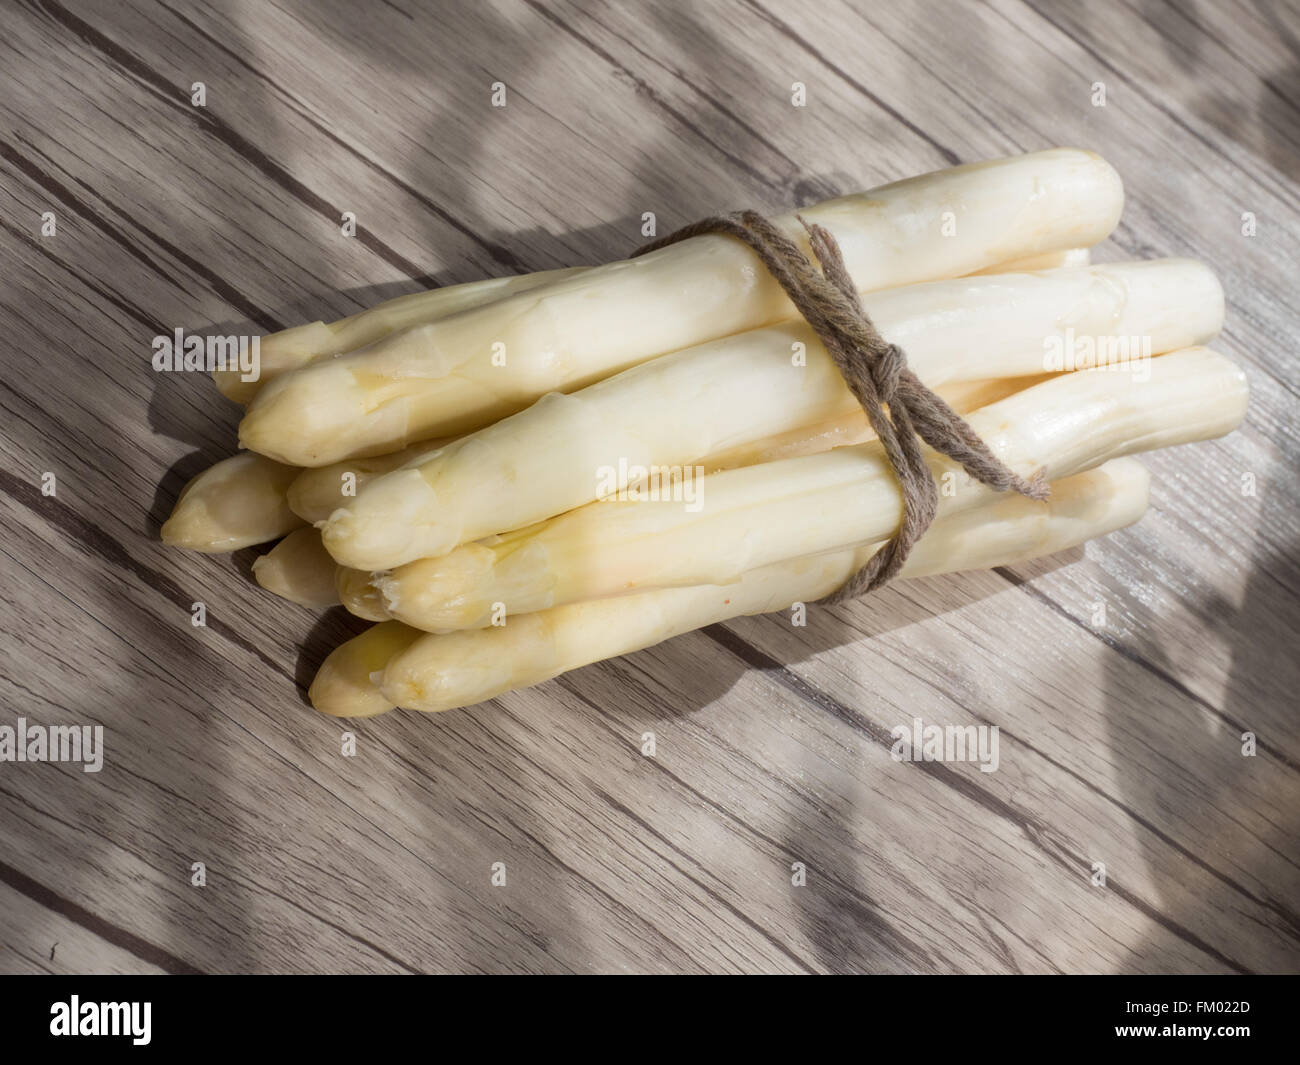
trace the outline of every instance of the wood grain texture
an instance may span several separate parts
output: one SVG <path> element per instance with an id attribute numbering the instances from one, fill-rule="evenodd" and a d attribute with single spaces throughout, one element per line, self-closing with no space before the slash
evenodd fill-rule
<path id="1" fill-rule="evenodd" d="M 0 763 L 0 971 L 989 972 L 1293 971 L 1300 967 L 1300 488 L 1295 323 L 1300 313 L 1300 11 L 1291 3 L 1009 0 L 980 3 L 477 3 L 29 2 L 9 4 L 0 46 L 0 519 L 7 591 L 0 605 L 0 721 L 103 724 L 107 762 L 97 775 L 69 765 Z M 305 706 L 304 687 L 326 652 L 361 625 L 336 611 L 321 617 L 268 596 L 247 578 L 254 551 L 208 558 L 162 549 L 156 531 L 185 479 L 232 450 L 237 412 L 201 376 L 152 373 L 149 340 L 173 329 L 252 334 L 343 313 L 425 285 L 619 258 L 637 244 L 644 210 L 665 230 L 721 208 L 783 209 L 937 167 L 1060 144 L 1097 149 L 1121 171 L 1129 195 L 1122 224 L 1097 259 L 1192 255 L 1215 267 L 1229 296 L 1228 325 L 1216 346 L 1247 367 L 1253 394 L 1246 426 L 1228 439 L 1152 455 L 1153 509 L 1138 526 L 1061 557 L 1007 570 L 909 582 L 792 625 L 782 616 L 741 619 L 446 716 L 395 713 L 355 724 L 357 756 L 341 756 L 341 727 Z M 1001 768 L 890 760 L 891 727 L 916 718 L 1000 726 Z M 208 604 L 208 627 L 190 626 L 192 602 Z M 508 107 L 490 107 L 492 82 L 507 84 Z M 339 234 L 341 212 L 357 213 L 357 237 Z M 808 106 L 790 107 L 793 81 L 806 83 Z M 1241 757 L 1244 731 L 1258 735 L 1258 755 Z M 206 863 L 207 886 L 191 886 L 191 863 Z M 206 83 L 207 107 L 190 105 L 193 82 Z"/>

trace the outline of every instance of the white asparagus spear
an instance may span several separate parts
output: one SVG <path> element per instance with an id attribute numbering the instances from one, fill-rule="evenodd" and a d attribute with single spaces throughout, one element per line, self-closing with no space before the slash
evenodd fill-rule
<path id="1" fill-rule="evenodd" d="M 279 504 L 268 494 L 267 468 L 280 466 L 260 457 L 224 465 L 220 475 L 222 506 L 200 509 L 191 505 L 187 510 L 185 535 L 192 543 L 215 544 L 223 543 L 228 527 L 233 520 L 260 544 L 282 534 L 285 522 Z M 288 506 L 304 521 L 313 524 L 324 520 L 369 480 L 427 455 L 449 441 L 426 441 L 390 455 L 346 460 L 332 466 L 299 471 L 286 491 Z M 873 436 L 860 410 L 845 417 L 736 448 L 707 460 L 710 471 L 820 451 L 835 446 L 861 442 Z M 942 387 L 939 393 L 959 411 L 968 411 L 1029 385 L 1028 381 L 1002 380 L 958 383 Z M 377 621 L 382 615 L 374 614 L 380 600 L 356 577 L 342 583 L 360 608 L 360 615 Z M 330 557 L 320 574 L 311 574 L 318 590 L 335 586 L 335 564 Z M 279 571 L 279 556 L 269 562 L 268 580 L 287 581 L 291 576 Z M 298 600 L 304 605 L 327 606 L 339 602 L 333 590 L 329 600 Z M 293 600 L 294 595 L 277 587 L 269 589 Z M 291 577 L 294 584 L 309 577 L 305 572 Z M 213 481 L 218 475 L 210 470 L 199 476 Z M 227 550 L 218 545 L 199 549 L 215 551 Z M 257 518 L 258 514 L 275 516 L 270 522 Z M 251 513 L 239 515 L 240 507 L 247 507 Z M 221 525 L 213 521 L 213 515 L 221 516 Z"/>
<path id="2" fill-rule="evenodd" d="M 760 441 L 709 458 L 709 472 L 819 454 L 837 447 L 845 447 L 876 439 L 861 409 L 855 414 Z M 338 572 L 334 578 L 339 601 L 353 614 L 376 623 L 392 618 L 378 583 L 391 580 L 394 589 L 407 572 L 419 587 L 425 579 L 438 580 L 437 573 L 458 571 L 462 553 L 473 554 L 479 547 L 468 543 L 445 556 L 447 567 L 434 567 L 430 577 L 421 559 L 391 572 L 374 573 L 336 565 L 327 552 L 330 573 Z M 999 377 L 989 381 L 960 381 L 939 389 L 940 396 L 962 415 L 1045 381 L 1052 374 L 1033 377 Z M 468 603 L 458 597 L 458 623 L 439 621 L 432 630 L 475 627 L 464 620 Z M 430 601 L 448 602 L 457 593 L 445 585 L 441 590 L 431 585 L 425 591 Z M 330 579 L 324 575 L 316 575 L 318 582 Z M 306 470 L 299 480 L 316 472 Z M 555 604 L 545 601 L 537 609 Z"/>
<path id="3" fill-rule="evenodd" d="M 673 585 L 726 584 L 747 570 L 781 560 L 888 537 L 901 521 L 902 496 L 878 442 L 710 475 L 697 482 L 699 509 L 678 503 L 621 501 L 594 503 L 527 529 L 462 547 L 444 557 L 417 561 L 372 579 L 391 616 L 432 632 L 489 625 L 494 612 L 527 613 L 566 603 Z M 1237 426 L 1245 412 L 1247 389 L 1243 372 L 1229 360 L 1207 349 L 1191 349 L 1152 360 L 1149 379 L 1140 383 L 1116 371 L 1081 372 L 1058 376 L 969 415 L 969 424 L 1012 469 L 1025 476 L 1039 470 L 1052 481 L 1121 455 L 1223 435 Z M 941 488 L 941 516 L 982 503 L 992 493 L 948 459 L 931 454 L 929 466 Z"/>
<path id="4" fill-rule="evenodd" d="M 237 370 L 217 370 L 212 375 L 215 385 L 228 399 L 247 404 L 268 381 L 321 358 L 341 354 L 372 344 L 383 337 L 515 294 L 538 288 L 581 272 L 585 268 L 577 267 L 453 285 L 390 299 L 364 311 L 329 323 L 321 321 L 295 326 L 259 339 L 259 378 L 245 382 Z"/>
<path id="5" fill-rule="evenodd" d="M 822 453 L 836 447 L 856 445 L 876 438 L 861 409 L 841 418 L 757 442 L 708 458 L 709 472 Z M 374 622 L 391 618 L 375 578 L 387 581 L 396 589 L 403 575 L 409 575 L 419 587 L 426 578 L 431 582 L 426 591 L 429 601 L 449 601 L 458 593 L 451 587 L 436 588 L 433 583 L 443 571 L 456 572 L 463 552 L 472 555 L 480 546 L 471 543 L 445 556 L 447 566 L 427 567 L 423 561 L 413 562 L 391 573 L 378 574 L 336 566 L 328 555 L 330 573 L 338 570 L 336 582 L 338 598 L 351 613 Z M 965 414 L 1042 382 L 1052 375 L 1021 378 L 1005 378 L 948 384 L 937 390 L 956 411 Z M 438 621 L 437 629 L 475 627 L 464 619 L 468 604 L 457 597 L 459 608 L 456 623 Z M 311 477 L 317 471 L 305 471 L 298 481 Z M 308 521 L 311 517 L 301 509 L 294 509 Z M 499 593 L 495 591 L 485 602 L 494 602 Z M 539 608 L 556 604 L 544 601 Z"/>
<path id="6" fill-rule="evenodd" d="M 240 428 L 241 445 L 293 464 L 319 467 L 349 456 L 390 452 L 421 438 L 467 432 L 527 406 L 546 392 L 575 390 L 658 355 L 795 316 L 793 307 L 750 248 L 726 236 L 696 237 L 641 257 L 594 268 L 554 284 L 395 335 L 355 353 L 309 365 L 269 383 L 250 404 Z M 852 278 L 863 291 L 970 273 L 1010 259 L 1095 243 L 1110 233 L 1122 208 L 1122 186 L 1113 168 L 1091 152 L 1059 149 L 936 172 L 802 210 L 801 214 L 835 234 Z M 807 237 L 792 214 L 775 221 L 806 249 Z"/>
<path id="7" fill-rule="evenodd" d="M 335 566 L 322 545 L 318 530 L 304 527 L 291 532 L 267 554 L 256 559 L 252 566 L 253 576 L 261 586 L 281 597 L 310 608 L 326 608 L 339 604 L 335 583 Z"/>
<path id="8" fill-rule="evenodd" d="M 267 381 L 315 360 L 356 350 L 397 332 L 446 317 L 515 294 L 522 293 L 582 272 L 587 267 L 576 267 L 459 284 L 391 299 L 357 314 L 329 323 L 319 321 L 294 327 L 260 338 L 260 375 L 257 381 L 243 382 L 238 371 L 215 371 L 212 375 L 220 391 L 234 401 L 246 404 Z M 1083 247 L 1025 257 L 985 268 L 979 274 L 1036 271 L 1089 264 L 1090 248 Z"/>
<path id="9" fill-rule="evenodd" d="M 1051 495 L 1046 505 L 1019 495 L 998 495 L 985 504 L 952 515 L 935 524 L 940 535 L 922 537 L 899 572 L 902 579 L 927 577 L 966 570 L 985 570 L 1008 566 L 1062 551 L 1136 523 L 1147 510 L 1150 478 L 1147 470 L 1136 458 L 1114 458 L 1097 467 L 1050 483 Z M 862 547 L 853 553 L 866 562 Z M 844 583 L 835 581 L 828 592 Z"/>
<path id="10" fill-rule="evenodd" d="M 448 439 L 419 442 L 401 451 L 381 456 L 347 459 L 333 465 L 302 470 L 288 490 L 289 507 L 305 521 L 314 524 L 327 520 L 333 512 L 348 503 L 362 487 L 379 476 L 418 461 L 450 443 Z M 863 442 L 874 435 L 859 408 L 841 417 L 733 447 L 703 460 L 710 471 L 816 452 L 843 445 Z M 1032 384 L 1033 379 L 1001 379 L 954 382 L 936 390 L 957 411 L 970 411 Z"/>
<path id="11" fill-rule="evenodd" d="M 374 479 L 323 526 L 324 545 L 341 564 L 360 569 L 380 569 L 446 553 L 457 545 L 532 524 L 623 488 L 633 470 L 694 464 L 714 453 L 849 413 L 858 406 L 831 360 L 806 323 L 789 323 L 741 334 L 655 359 L 570 395 L 552 393 L 522 412 L 434 451 L 427 460 Z M 911 367 L 930 388 L 961 378 L 1010 377 L 1056 368 L 1049 356 L 1089 341 L 1109 361 L 1144 346 L 1157 353 L 1200 343 L 1218 333 L 1223 315 L 1222 291 L 1212 271 L 1194 260 L 1165 260 L 1028 274 L 999 275 L 910 286 L 869 295 L 866 308 L 884 337 L 905 347 Z M 791 357 L 802 349 L 803 364 Z"/>
<path id="12" fill-rule="evenodd" d="M 287 487 L 297 475 L 297 470 L 254 453 L 243 452 L 215 464 L 189 481 L 182 490 L 171 515 L 160 530 L 163 543 L 203 552 L 227 552 L 276 539 L 302 525 L 302 520 L 289 509 L 286 500 Z"/>
<path id="13" fill-rule="evenodd" d="M 624 597 L 587 601 L 511 618 L 505 626 L 410 639 L 415 630 L 389 622 L 377 641 L 410 641 L 387 661 L 378 685 L 359 683 L 358 670 L 351 670 L 352 686 L 312 684 L 313 704 L 328 714 L 376 713 L 392 705 L 433 712 L 474 704 L 591 663 L 636 651 L 680 634 L 741 615 L 780 611 L 797 602 L 811 602 L 838 588 L 880 545 L 786 561 L 745 573 L 741 580 L 724 587 L 700 586 L 652 591 Z M 1136 522 L 1147 506 L 1148 480 L 1144 467 L 1132 460 L 1119 460 L 1052 485 L 1052 499 L 1041 503 L 1018 496 L 1001 496 L 978 508 L 937 521 L 916 546 L 901 577 L 1007 565 L 1059 551 Z M 335 651 L 344 667 L 360 653 L 347 644 Z M 344 672 L 342 666 L 327 662 L 332 677 Z M 373 667 L 380 655 L 371 653 L 364 664 Z"/>

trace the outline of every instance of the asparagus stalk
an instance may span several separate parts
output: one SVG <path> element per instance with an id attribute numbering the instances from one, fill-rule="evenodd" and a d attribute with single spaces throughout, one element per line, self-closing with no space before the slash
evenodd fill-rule
<path id="1" fill-rule="evenodd" d="M 432 632 L 489 625 L 494 613 L 520 614 L 572 602 L 659 587 L 727 583 L 761 565 L 888 537 L 901 521 L 901 492 L 877 442 L 815 455 L 722 472 L 702 478 L 698 486 L 702 507 L 694 513 L 680 503 L 619 501 L 595 503 L 526 529 L 464 546 L 446 556 L 414 562 L 372 579 L 391 616 Z M 1125 454 L 1222 435 L 1235 428 L 1244 414 L 1247 392 L 1244 375 L 1231 361 L 1206 349 L 1191 349 L 1152 360 L 1150 379 L 1140 384 L 1117 372 L 1081 372 L 1059 376 L 975 412 L 967 421 L 1001 459 L 1022 476 L 1040 470 L 1051 481 Z M 943 456 L 932 455 L 929 467 L 941 486 L 939 514 L 950 514 L 984 502 L 992 492 Z"/>
<path id="2" fill-rule="evenodd" d="M 825 452 L 832 448 L 860 444 L 876 438 L 861 409 L 838 419 L 743 446 L 709 458 L 709 469 L 713 471 L 755 465 Z M 392 618 L 378 584 L 391 580 L 388 570 L 377 574 L 335 565 L 328 554 L 330 574 L 337 570 L 336 584 L 338 599 L 353 614 L 372 621 L 380 621 Z M 996 379 L 955 383 L 940 387 L 939 392 L 948 404 L 963 414 L 998 401 L 1047 379 L 1053 375 L 1040 375 L 1036 377 Z M 424 571 L 423 563 L 417 561 L 395 571 L 391 577 L 409 573 L 413 576 Z M 455 567 L 462 552 L 471 552 L 479 545 L 466 545 L 445 557 L 450 567 Z M 454 593 L 446 588 L 440 592 L 430 584 L 427 591 L 428 596 L 449 598 Z M 477 626 L 464 620 L 451 624 L 438 624 L 438 630 Z M 317 471 L 306 471 L 299 478 L 309 477 Z M 320 574 L 314 579 L 321 581 L 332 579 Z M 305 519 L 310 516 L 298 510 Z"/>
<path id="3" fill-rule="evenodd" d="M 457 545 L 531 524 L 625 487 L 631 470 L 696 464 L 711 454 L 850 413 L 858 405 L 809 326 L 788 323 L 711 342 L 652 360 L 571 395 L 548 394 L 527 410 L 449 444 L 424 460 L 375 479 L 323 526 L 324 545 L 341 564 L 372 571 L 446 553 Z M 883 292 L 868 298 L 867 309 L 883 335 L 906 348 L 913 371 L 932 388 L 952 380 L 1033 374 L 1045 369 L 1053 343 L 1063 350 L 1087 339 L 1108 359 L 1125 357 L 1129 348 L 1105 344 L 1107 337 L 1134 338 L 1158 353 L 1202 342 L 1217 333 L 1223 317 L 1222 291 L 1211 270 L 1192 260 L 1168 260 L 929 283 Z M 804 364 L 791 360 L 802 347 Z"/>
<path id="4" fill-rule="evenodd" d="M 290 508 L 309 524 L 325 522 L 335 510 L 347 505 L 362 487 L 380 475 L 420 461 L 452 441 L 434 440 L 421 442 L 389 455 L 349 459 L 328 466 L 304 469 L 291 484 L 287 496 Z M 863 442 L 873 436 L 864 414 L 857 408 L 844 415 L 814 426 L 803 427 L 734 447 L 704 458 L 709 470 L 728 468 L 819 451 L 846 444 Z M 975 409 L 1028 385 L 1029 379 L 995 379 L 952 383 L 937 389 L 946 401 L 960 412 Z"/>
<path id="5" fill-rule="evenodd" d="M 875 438 L 863 412 L 859 410 L 841 418 L 734 449 L 709 459 L 709 468 L 715 471 L 822 453 L 832 448 L 862 443 Z M 378 574 L 335 565 L 326 552 L 329 573 L 334 574 L 338 600 L 354 615 L 374 622 L 392 618 L 379 585 L 391 577 L 387 570 Z M 940 395 L 961 414 L 988 405 L 1040 382 L 1050 375 L 1036 377 L 963 382 L 940 387 Z M 453 566 L 462 551 L 472 551 L 476 545 L 467 545 L 445 556 Z M 416 572 L 421 563 L 417 561 L 401 568 L 395 573 Z M 439 630 L 477 626 L 458 622 L 453 625 L 439 626 Z M 450 594 L 429 588 L 430 595 Z M 315 577 L 318 582 L 331 579 L 323 574 Z M 316 471 L 306 471 L 303 476 L 309 476 Z"/>
<path id="6" fill-rule="evenodd" d="M 394 298 L 360 313 L 329 323 L 321 321 L 295 326 L 260 339 L 260 375 L 256 381 L 242 381 L 240 371 L 216 370 L 212 375 L 218 388 L 227 398 L 246 405 L 267 381 L 321 358 L 360 349 L 396 332 L 446 317 L 510 295 L 528 291 L 580 273 L 585 266 L 454 285 Z M 1089 264 L 1091 250 L 1085 247 L 1030 256 L 988 267 L 979 274 L 1034 271 Z"/>
<path id="7" fill-rule="evenodd" d="M 297 470 L 254 453 L 244 452 L 217 463 L 189 481 L 182 490 L 171 515 L 161 528 L 161 539 L 168 544 L 203 552 L 227 552 L 276 539 L 304 524 L 289 508 L 286 499 L 288 486 L 297 475 Z"/>
<path id="8" fill-rule="evenodd" d="M 516 688 L 534 685 L 571 669 L 638 650 L 683 633 L 741 615 L 764 613 L 820 598 L 840 586 L 880 544 L 790 560 L 746 572 L 738 581 L 723 587 L 705 585 L 652 591 L 618 598 L 584 601 L 510 619 L 506 626 L 429 636 L 395 622 L 384 623 L 334 651 L 311 686 L 310 697 L 318 710 L 341 717 L 378 713 L 398 705 L 424 711 L 439 711 L 477 703 Z M 1147 508 L 1147 472 L 1133 460 L 1121 459 L 1052 485 L 1052 498 L 1042 503 L 1018 496 L 1000 496 L 975 509 L 939 519 L 916 546 L 901 574 L 904 578 L 976 568 L 1002 566 L 1056 552 L 1133 523 Z M 393 645 L 401 645 L 389 658 L 383 658 Z"/>
<path id="9" fill-rule="evenodd" d="M 293 464 L 319 467 L 353 455 L 382 454 L 426 437 L 465 433 L 523 408 L 550 391 L 570 392 L 660 354 L 793 317 L 795 309 L 750 249 L 734 239 L 712 235 L 693 238 L 636 259 L 593 268 L 571 278 L 391 336 L 357 353 L 314 363 L 270 382 L 250 404 L 240 428 L 241 445 Z M 1095 243 L 1112 230 L 1122 205 L 1122 185 L 1112 168 L 1096 155 L 1067 148 L 931 173 L 809 208 L 801 214 L 835 234 L 851 274 L 864 291 L 971 273 L 1002 261 Z M 792 215 L 777 222 L 806 249 L 806 235 Z"/>
<path id="10" fill-rule="evenodd" d="M 331 323 L 318 321 L 297 326 L 260 338 L 258 379 L 244 382 L 238 370 L 217 370 L 211 375 L 222 394 L 239 403 L 248 404 L 267 381 L 324 357 L 336 355 L 365 347 L 391 334 L 473 308 L 513 294 L 525 292 L 580 273 L 585 268 L 577 267 L 454 285 L 394 298 L 364 311 Z"/>
<path id="11" fill-rule="evenodd" d="M 186 543 L 201 544 L 200 550 L 221 551 L 231 521 L 253 529 L 254 543 L 266 542 L 284 534 L 284 520 L 259 521 L 256 513 L 282 513 L 273 496 L 279 491 L 267 483 L 266 468 L 280 466 L 260 457 L 226 465 L 201 475 L 212 486 L 219 478 L 224 505 L 202 509 L 190 504 L 183 508 Z M 289 508 L 304 522 L 318 524 L 353 497 L 348 495 L 379 475 L 418 460 L 449 441 L 425 441 L 390 455 L 345 460 L 332 466 L 298 471 L 285 493 Z M 819 425 L 754 442 L 708 458 L 709 469 L 721 469 L 825 450 L 833 446 L 862 442 L 872 435 L 860 410 Z M 333 592 L 335 563 L 320 549 L 325 558 L 318 573 L 288 574 L 279 568 L 288 559 L 272 551 L 265 562 L 267 579 L 277 583 L 264 587 L 304 605 L 325 606 L 338 604 L 337 595 Z M 954 383 L 939 389 L 944 398 L 959 411 L 968 411 L 1025 386 L 1023 382 L 999 379 L 992 381 Z M 309 577 L 318 589 L 331 588 L 330 598 L 296 599 L 292 586 Z M 355 577 L 345 584 L 373 604 L 379 600 Z M 374 605 L 361 612 L 362 617 L 372 617 Z M 169 536 L 179 536 L 179 526 L 169 527 Z M 305 538 L 285 549 L 304 548 Z M 239 514 L 245 505 L 255 513 Z M 213 519 L 213 514 L 221 516 L 220 526 Z"/>
<path id="12" fill-rule="evenodd" d="M 253 576 L 262 587 L 297 604 L 312 608 L 324 608 L 336 605 L 340 602 L 335 585 L 335 566 L 322 545 L 319 533 L 315 528 L 304 527 L 291 532 L 267 554 L 256 559 L 252 566 Z"/>

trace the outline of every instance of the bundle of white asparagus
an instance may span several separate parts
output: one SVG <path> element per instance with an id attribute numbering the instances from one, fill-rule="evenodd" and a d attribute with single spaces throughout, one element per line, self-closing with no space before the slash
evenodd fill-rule
<path id="1" fill-rule="evenodd" d="M 629 261 L 469 284 L 400 298 L 337 322 L 303 325 L 262 339 L 259 380 L 218 372 L 217 387 L 247 408 L 239 431 L 243 451 L 199 475 L 182 492 L 162 539 L 200 551 L 227 551 L 284 538 L 252 568 L 264 588 L 311 608 L 342 606 L 377 624 L 330 654 L 309 690 L 315 707 L 334 716 L 369 716 L 398 706 L 433 711 L 467 705 L 739 615 L 781 610 L 832 594 L 898 531 L 905 501 L 895 473 L 828 353 L 750 248 L 727 236 L 697 236 Z M 1240 368 L 1204 346 L 1223 325 L 1223 291 L 1207 267 L 1185 259 L 1090 265 L 1089 247 L 1105 239 L 1119 219 L 1123 194 L 1117 174 L 1094 153 L 1059 149 L 923 175 L 799 212 L 834 236 L 875 327 L 1013 472 L 1050 481 L 1046 502 L 992 491 L 939 453 L 926 460 L 941 490 L 938 516 L 908 557 L 901 578 L 1001 566 L 1059 551 L 1135 522 L 1147 506 L 1147 473 L 1127 455 L 1230 433 L 1243 419 L 1248 391 Z M 776 225 L 809 254 L 800 220 L 787 215 Z"/>

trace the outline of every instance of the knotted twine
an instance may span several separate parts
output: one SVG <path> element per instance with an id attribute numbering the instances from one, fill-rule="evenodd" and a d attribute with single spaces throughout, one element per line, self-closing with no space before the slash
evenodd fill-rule
<path id="1" fill-rule="evenodd" d="M 898 573 L 912 548 L 933 521 L 938 507 L 938 489 L 925 461 L 920 442 L 957 462 L 970 476 L 998 491 L 1013 490 L 1032 499 L 1047 499 L 1048 488 L 1040 472 L 1026 480 L 1003 464 L 958 413 L 926 386 L 907 367 L 905 353 L 896 345 L 885 341 L 867 315 L 833 235 L 823 227 L 799 217 L 821 269 L 820 273 L 800 248 L 758 212 L 746 211 L 704 218 L 636 250 L 634 257 L 698 235 L 721 234 L 736 238 L 751 247 L 822 342 L 876 434 L 902 491 L 903 513 L 898 531 L 843 585 L 821 601 L 830 604 L 861 596 L 882 586 Z"/>

